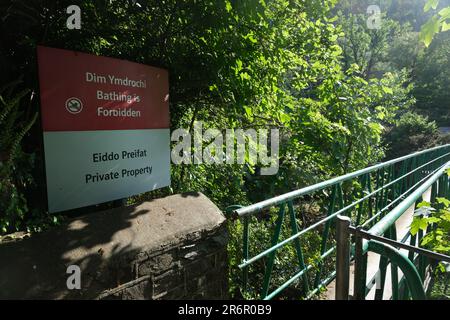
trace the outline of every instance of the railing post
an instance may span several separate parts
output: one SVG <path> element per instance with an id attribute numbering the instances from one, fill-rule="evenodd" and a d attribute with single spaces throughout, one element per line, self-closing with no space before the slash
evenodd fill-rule
<path id="1" fill-rule="evenodd" d="M 366 292 L 366 287 L 367 265 L 367 254 L 364 254 L 363 245 L 363 239 L 360 233 L 360 227 L 357 227 L 355 231 L 355 241 L 354 239 L 355 247 L 355 257 L 354 266 L 355 270 L 354 275 L 354 285 L 353 300 L 365 300 Z"/>
<path id="2" fill-rule="evenodd" d="M 350 248 L 349 227 L 351 223 L 351 219 L 346 216 L 342 216 L 338 215 L 336 222 L 336 245 L 337 243 L 336 252 L 337 255 L 336 260 L 336 279 L 335 300 L 348 300 L 349 295 L 350 265 Z"/>

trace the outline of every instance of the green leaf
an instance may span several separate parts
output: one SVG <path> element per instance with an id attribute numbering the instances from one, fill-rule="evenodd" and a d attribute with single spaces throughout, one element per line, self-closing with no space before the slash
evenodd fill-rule
<path id="1" fill-rule="evenodd" d="M 439 19 L 436 18 L 438 17 L 433 17 L 424 25 L 423 26 L 419 36 L 420 41 L 424 43 L 426 47 L 429 47 L 433 39 L 435 34 L 439 32 L 440 24 Z"/>
<path id="2" fill-rule="evenodd" d="M 447 212 L 441 215 L 441 219 L 446 221 L 449 222 L 450 222 L 450 212 Z"/>
<path id="3" fill-rule="evenodd" d="M 251 79 L 250 75 L 246 72 L 241 72 L 239 75 L 242 81 L 243 80 L 247 80 Z"/>
<path id="4" fill-rule="evenodd" d="M 427 237 L 424 237 L 421 243 L 424 247 L 425 246 L 433 240 L 433 237 L 429 235 L 425 236 Z"/>
<path id="5" fill-rule="evenodd" d="M 420 229 L 421 230 L 426 231 L 427 227 L 428 227 L 428 223 L 426 218 L 415 217 L 412 222 L 411 224 L 410 231 L 411 235 L 416 235 Z"/>
<path id="6" fill-rule="evenodd" d="M 381 134 L 383 130 L 383 126 L 381 124 L 374 122 L 370 122 L 368 126 L 375 132 L 378 134 Z"/>
<path id="7" fill-rule="evenodd" d="M 281 113 L 280 116 L 280 120 L 284 123 L 288 123 L 291 119 L 290 115 L 286 113 Z"/>
<path id="8" fill-rule="evenodd" d="M 245 106 L 244 105 L 244 109 L 248 117 L 252 117 L 253 115 L 253 111 L 251 107 Z"/>
<path id="9" fill-rule="evenodd" d="M 427 207 L 431 207 L 431 206 L 430 202 L 424 201 L 420 202 L 419 204 L 417 204 L 416 208 Z"/>
<path id="10" fill-rule="evenodd" d="M 450 24 L 444 21 L 443 23 L 442 21 L 442 27 L 441 31 L 444 32 L 450 30 Z"/>
<path id="11" fill-rule="evenodd" d="M 440 204 L 442 204 L 446 207 L 449 207 L 450 205 L 450 200 L 446 199 L 447 198 L 438 197 L 437 199 L 436 197 L 436 201 Z"/>
<path id="12" fill-rule="evenodd" d="M 434 10 L 436 9 L 439 4 L 439 1 L 441 0 L 428 0 L 425 5 L 424 8 L 424 12 L 428 12 L 431 8 Z"/>
<path id="13" fill-rule="evenodd" d="M 240 59 L 237 59 L 236 62 L 236 67 L 234 68 L 236 76 L 242 69 L 243 63 Z"/>
<path id="14" fill-rule="evenodd" d="M 442 19 L 444 20 L 450 18 L 450 7 L 448 7 L 443 9 L 438 13 L 441 18 Z"/>
<path id="15" fill-rule="evenodd" d="M 439 270 L 439 272 L 444 273 L 446 272 L 445 266 L 441 263 L 439 263 L 437 267 L 437 270 Z"/>
<path id="16" fill-rule="evenodd" d="M 426 219 L 420 219 L 419 223 L 419 227 L 422 231 L 426 231 L 428 226 L 428 219 L 424 218 Z"/>
<path id="17" fill-rule="evenodd" d="M 229 12 L 232 10 L 232 6 L 230 2 L 231 1 L 226 0 L 225 3 L 225 7 L 228 13 Z"/>
<path id="18" fill-rule="evenodd" d="M 389 94 L 393 95 L 393 90 L 391 88 L 384 86 L 382 87 L 383 91 L 387 94 Z"/>
<path id="19" fill-rule="evenodd" d="M 427 218 L 427 221 L 429 224 L 438 223 L 442 220 L 441 219 L 436 217 L 431 217 Z"/>

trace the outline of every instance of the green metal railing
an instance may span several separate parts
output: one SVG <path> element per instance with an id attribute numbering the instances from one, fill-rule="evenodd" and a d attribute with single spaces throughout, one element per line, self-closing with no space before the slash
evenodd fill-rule
<path id="1" fill-rule="evenodd" d="M 295 289 L 296 298 L 310 298 L 317 294 L 335 278 L 335 220 L 338 215 L 344 215 L 351 218 L 352 224 L 369 228 L 373 227 L 384 218 L 391 209 L 410 195 L 450 160 L 450 145 L 445 145 L 416 153 L 379 164 L 260 202 L 246 207 L 236 206 L 229 207 L 230 217 L 241 220 L 242 226 L 242 247 L 239 267 L 242 271 L 241 278 L 241 291 L 244 297 L 257 295 L 262 299 L 291 297 L 283 294 L 288 288 Z M 271 234 L 270 239 L 261 234 L 260 230 L 268 230 Z M 285 263 L 287 268 L 277 268 Z M 286 274 L 286 270 L 290 270 L 291 274 Z"/>
<path id="2" fill-rule="evenodd" d="M 412 236 L 408 230 L 402 239 L 397 239 L 396 221 L 411 208 L 415 208 L 417 202 L 421 202 L 423 194 L 431 188 L 430 202 L 435 203 L 436 197 L 450 198 L 450 186 L 447 171 L 450 167 L 450 161 L 441 167 L 381 220 L 367 231 L 363 231 L 361 227 L 352 229 L 355 236 L 355 266 L 354 299 L 365 299 L 375 283 L 377 276 L 379 282 L 375 292 L 375 299 L 379 300 L 383 299 L 388 264 L 391 263 L 391 287 L 393 300 L 413 298 L 414 299 L 425 299 L 425 287 L 426 271 L 431 259 L 450 262 L 450 257 L 420 248 L 420 244 L 426 233 L 422 231 L 416 236 Z M 367 282 L 367 266 L 368 252 L 373 252 L 380 255 L 379 267 L 376 275 Z M 402 279 L 398 279 L 398 267 L 403 272 Z M 408 250 L 408 255 L 404 255 L 397 248 Z"/>

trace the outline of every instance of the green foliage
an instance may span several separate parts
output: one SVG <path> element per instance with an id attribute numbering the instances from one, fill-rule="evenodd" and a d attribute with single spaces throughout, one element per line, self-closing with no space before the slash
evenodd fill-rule
<path id="1" fill-rule="evenodd" d="M 429 122 L 435 121 L 437 125 L 447 127 L 450 118 L 449 109 L 449 65 L 448 54 L 450 33 L 441 33 L 428 48 L 420 45 L 419 34 L 420 28 L 432 16 L 431 11 L 423 12 L 423 3 L 414 0 L 394 1 L 390 0 L 383 2 L 380 29 L 369 29 L 366 25 L 368 17 L 365 11 L 370 2 L 363 0 L 356 4 L 351 1 L 340 1 L 338 6 L 339 22 L 342 26 L 345 36 L 340 40 L 344 53 L 344 61 L 346 66 L 355 63 L 359 65 L 365 77 L 379 78 L 388 71 L 393 74 L 402 73 L 406 75 L 404 85 L 409 84 L 414 99 L 410 101 L 414 111 L 429 118 Z M 390 158 L 427 147 L 436 143 L 445 143 L 445 139 L 437 136 L 437 130 L 427 138 L 430 132 L 424 126 L 419 126 L 411 136 L 397 137 L 399 143 L 391 141 L 393 137 L 389 134 L 384 138 L 388 144 L 392 144 L 388 156 Z M 440 13 L 450 4 L 449 0 L 441 0 L 436 8 Z M 404 123 L 400 122 L 398 130 L 393 123 L 393 133 L 402 131 Z M 399 144 L 402 139 L 406 141 L 406 145 Z M 400 114 L 404 113 L 403 109 Z"/>
<path id="2" fill-rule="evenodd" d="M 344 62 L 347 69 L 353 64 L 357 64 L 366 80 L 367 79 L 382 75 L 390 69 L 386 66 L 390 64 L 389 50 L 389 46 L 403 37 L 408 31 L 408 26 L 402 25 L 398 22 L 385 16 L 381 16 L 382 22 L 379 29 L 369 29 L 367 26 L 367 14 L 356 14 L 350 13 L 345 15 L 340 11 L 338 20 L 342 27 L 345 35 L 340 39 L 344 52 Z"/>
<path id="3" fill-rule="evenodd" d="M 448 267 L 447 268 L 443 268 L 444 270 L 435 274 L 430 285 L 431 287 L 429 297 L 432 300 L 450 300 L 450 291 L 449 293 L 450 285 L 450 275 L 449 277 L 450 271 Z"/>
<path id="4" fill-rule="evenodd" d="M 236 267 L 242 263 L 243 256 L 242 249 L 244 225 L 242 221 L 230 221 L 228 225 L 231 237 L 228 248 L 228 252 L 230 259 L 230 293 L 233 298 L 260 299 L 265 270 L 269 258 L 265 257 L 251 264 L 248 268 L 247 290 L 243 292 L 243 270 Z M 271 208 L 258 217 L 253 216 L 249 218 L 249 253 L 251 257 L 269 248 L 271 244 L 274 231 L 278 216 L 277 208 Z M 269 294 L 287 281 L 299 271 L 297 252 L 292 242 L 288 245 L 284 246 L 276 251 L 275 260 L 269 288 Z M 305 264 L 313 266 L 308 273 L 308 285 L 312 288 L 315 273 L 318 269 L 317 264 L 320 255 L 321 237 L 316 231 L 303 235 L 300 241 Z M 276 299 L 298 299 L 306 295 L 303 289 L 303 277 L 293 283 L 290 287 L 279 294 Z M 287 212 L 282 227 L 279 242 L 292 236 L 289 217 Z M 323 275 L 328 275 L 334 267 L 333 259 L 327 259 L 323 266 Z M 306 227 L 306 222 L 297 215 L 296 220 L 299 229 Z M 305 204 L 301 207 L 303 214 L 312 213 L 303 211 L 311 206 Z"/>
<path id="5" fill-rule="evenodd" d="M 427 117 L 425 117 L 413 112 L 407 112 L 400 117 L 400 118 L 385 136 L 385 142 L 388 148 L 387 154 L 387 158 L 390 159 L 396 158 L 417 151 L 429 148 L 435 144 L 439 137 L 439 133 L 436 125 L 434 122 L 430 122 Z"/>
<path id="6" fill-rule="evenodd" d="M 24 226 L 22 224 L 28 211 L 27 202 L 23 194 L 24 189 L 32 180 L 28 171 L 22 169 L 21 165 L 25 163 L 28 168 L 33 161 L 33 155 L 29 155 L 23 152 L 21 148 L 21 142 L 36 121 L 37 114 L 27 118 L 20 109 L 20 105 L 26 98 L 30 99 L 29 90 L 24 90 L 20 92 L 16 93 L 14 89 L 21 81 L 15 81 L 0 89 L 0 126 L 2 129 L 0 137 L 0 225 L 1 229 L 0 232 L 15 231 Z"/>
<path id="7" fill-rule="evenodd" d="M 256 1 L 190 1 L 157 0 L 141 1 L 139 7 L 132 2 L 95 0 L 80 4 L 83 13 L 82 30 L 68 30 L 65 26 L 66 15 L 62 13 L 71 1 L 61 1 L 54 5 L 38 0 L 31 3 L 8 0 L 1 20 L 2 30 L 10 30 L 1 34 L 0 63 L 6 72 L 0 82 L 9 81 L 12 75 L 23 74 L 23 89 L 38 91 L 35 69 L 35 46 L 39 44 L 131 60 L 136 62 L 168 68 L 170 75 L 170 102 L 171 128 L 192 128 L 193 121 L 201 121 L 209 128 L 281 128 L 280 172 L 277 176 L 262 177 L 258 175 L 258 166 L 250 162 L 242 166 L 181 165 L 172 167 L 172 187 L 130 199 L 132 202 L 184 191 L 202 191 L 214 200 L 222 209 L 233 203 L 248 203 L 306 185 L 321 179 L 364 167 L 382 157 L 381 135 L 398 110 L 409 107 L 410 101 L 406 77 L 399 73 L 393 73 L 368 81 L 363 77 L 361 68 L 355 66 L 343 67 L 342 60 L 343 51 L 337 39 L 343 34 L 329 12 L 335 1 L 313 1 L 295 2 L 284 0 Z M 34 139 L 28 138 L 21 144 L 36 155 L 36 168 L 29 167 L 36 185 L 43 186 L 41 149 Z M 26 198 L 36 198 L 36 191 L 27 188 Z M 34 113 L 38 110 L 38 104 L 34 99 L 30 107 Z"/>
<path id="8" fill-rule="evenodd" d="M 194 121 L 202 121 L 206 128 L 279 128 L 281 132 L 280 169 L 276 176 L 258 176 L 259 166 L 249 161 L 243 165 L 214 166 L 205 164 L 172 166 L 172 187 L 129 198 L 129 204 L 170 194 L 188 191 L 202 191 L 222 209 L 237 203 L 244 205 L 370 165 L 382 159 L 385 151 L 382 138 L 387 128 L 394 125 L 399 114 L 407 111 L 415 101 L 411 96 L 411 71 L 416 63 L 398 57 L 406 52 L 417 53 L 413 43 L 417 38 L 405 22 L 385 17 L 381 30 L 367 30 L 363 14 L 334 17 L 331 9 L 337 0 L 318 1 L 260 0 L 236 1 L 152 0 L 138 1 L 94 0 L 81 2 L 82 30 L 67 30 L 65 9 L 73 2 L 69 0 L 45 1 L 6 0 L 0 4 L 0 67 L 2 71 L 0 85 L 8 84 L 22 74 L 23 81 L 10 96 L 2 94 L 0 120 L 10 123 L 0 127 L 2 174 L 0 185 L 2 219 L 0 225 L 4 232 L 27 228 L 35 231 L 58 222 L 57 218 L 46 213 L 43 204 L 44 195 L 35 188 L 44 186 L 41 145 L 36 139 L 41 130 L 34 120 L 39 106 L 35 98 L 25 102 L 31 92 L 38 92 L 35 53 L 37 44 L 114 57 L 167 68 L 170 75 L 170 109 L 172 129 L 184 127 L 192 131 Z M 424 136 L 435 133 L 436 127 L 417 115 L 407 113 L 392 132 L 392 145 L 401 144 L 404 136 L 415 132 Z M 266 213 L 263 217 L 253 218 L 257 228 L 251 228 L 252 252 L 260 252 L 268 246 L 275 221 L 272 214 Z M 286 247 L 277 257 L 277 268 L 273 281 L 279 285 L 296 272 L 294 248 Z M 241 261 L 242 223 L 230 224 L 230 265 L 234 267 Z M 318 235 L 301 238 L 307 264 L 317 258 L 320 245 Z M 230 273 L 232 294 L 239 296 L 240 270 L 232 269 Z M 250 270 L 254 283 L 260 283 L 264 260 Z M 396 50 L 390 50 L 389 44 L 396 43 L 406 32 L 410 38 Z M 250 298 L 259 297 L 256 287 L 247 293 Z M 282 237 L 286 238 L 290 231 L 283 226 Z M 298 282 L 294 288 L 298 291 L 302 288 Z M 419 222 L 417 228 L 423 227 L 425 223 Z M 315 215 L 307 210 L 305 215 Z"/>
<path id="9" fill-rule="evenodd" d="M 381 79 L 371 79 L 367 81 L 355 75 L 351 69 L 346 74 L 335 79 L 326 80 L 317 90 L 323 102 L 301 99 L 303 107 L 297 109 L 293 119 L 294 132 L 288 144 L 290 151 L 297 144 L 302 151 L 297 153 L 304 157 L 308 155 L 317 161 L 317 167 L 326 172 L 334 172 L 335 175 L 353 171 L 377 160 L 384 155 L 380 142 L 385 126 L 391 123 L 397 111 L 406 109 L 409 104 L 408 88 L 402 86 L 403 80 L 400 75 L 387 74 Z M 322 155 L 318 152 L 323 151 Z"/>
<path id="10" fill-rule="evenodd" d="M 425 201 L 418 203 L 410 229 L 411 236 L 417 235 L 420 231 L 424 235 L 421 241 L 421 245 L 429 250 L 447 255 L 450 255 L 450 200 L 441 197 L 437 197 L 433 205 Z M 433 275 L 432 284 L 430 291 L 430 298 L 435 299 L 449 299 L 447 292 L 449 281 L 448 275 L 449 269 L 448 264 L 441 262 L 435 266 Z"/>
<path id="11" fill-rule="evenodd" d="M 449 53 L 450 47 L 450 33 L 446 32 L 438 35 L 430 46 L 425 50 L 419 54 L 414 71 L 416 82 L 413 93 L 417 100 L 416 111 L 422 114 L 428 115 L 430 119 L 436 121 L 440 126 L 449 127 L 450 115 L 450 102 L 449 98 L 450 86 L 450 57 Z"/>
<path id="12" fill-rule="evenodd" d="M 449 255 L 450 253 L 450 200 L 438 197 L 434 205 L 436 208 L 431 207 L 431 204 L 424 202 L 418 205 L 411 227 L 410 231 L 412 235 L 416 235 L 421 230 L 426 233 L 422 240 L 421 245 L 433 251 Z"/>
<path id="13" fill-rule="evenodd" d="M 444 32 L 450 30 L 450 6 L 442 9 L 435 15 L 425 24 L 423 26 L 421 30 L 419 38 L 425 45 L 427 48 L 431 43 L 435 35 L 440 32 Z M 439 7 L 440 0 L 427 0 L 427 1 L 424 7 L 424 11 L 427 12 L 431 10 L 431 9 L 435 10 Z"/>

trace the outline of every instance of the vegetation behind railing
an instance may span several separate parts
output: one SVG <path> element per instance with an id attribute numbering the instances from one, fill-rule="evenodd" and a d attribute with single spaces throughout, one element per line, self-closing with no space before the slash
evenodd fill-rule
<path id="1" fill-rule="evenodd" d="M 335 277 L 335 263 L 334 220 L 338 214 L 350 216 L 353 225 L 361 225 L 368 229 L 382 219 L 392 208 L 415 190 L 450 159 L 450 144 L 416 153 L 383 163 L 292 192 L 246 207 L 233 206 L 229 208 L 230 217 L 234 218 L 230 225 L 232 240 L 230 245 L 231 265 L 230 275 L 232 282 L 231 290 L 235 297 L 270 299 L 274 298 L 287 299 L 310 298 L 318 294 Z"/>
<path id="2" fill-rule="evenodd" d="M 374 278 L 378 277 L 378 282 L 375 292 L 375 299 L 383 299 L 388 264 L 391 263 L 391 288 L 393 300 L 413 298 L 414 299 L 425 299 L 429 266 L 436 266 L 439 261 L 445 261 L 450 262 L 450 249 L 447 236 L 450 225 L 443 221 L 450 221 L 449 212 L 446 208 L 450 205 L 450 201 L 446 199 L 450 196 L 449 179 L 450 162 L 447 162 L 410 194 L 387 215 L 366 232 L 355 229 L 355 273 L 354 298 L 359 299 L 365 298 L 376 282 Z M 396 223 L 411 206 L 416 208 L 410 228 L 407 233 L 399 238 L 396 228 Z M 367 251 L 373 251 L 381 255 L 378 272 L 371 279 L 367 279 Z M 402 245 L 403 242 L 409 244 L 402 247 L 408 251 L 408 255 L 401 254 L 394 248 Z M 399 280 L 398 267 L 402 267 L 411 269 L 408 275 L 405 270 Z M 423 201 L 423 195 L 430 189 L 429 201 Z M 363 242 L 362 238 L 368 238 L 373 240 Z M 385 245 L 388 242 L 396 243 L 389 246 Z M 430 206 L 437 206 L 438 211 Z M 436 242 L 438 236 L 443 238 Z"/>

